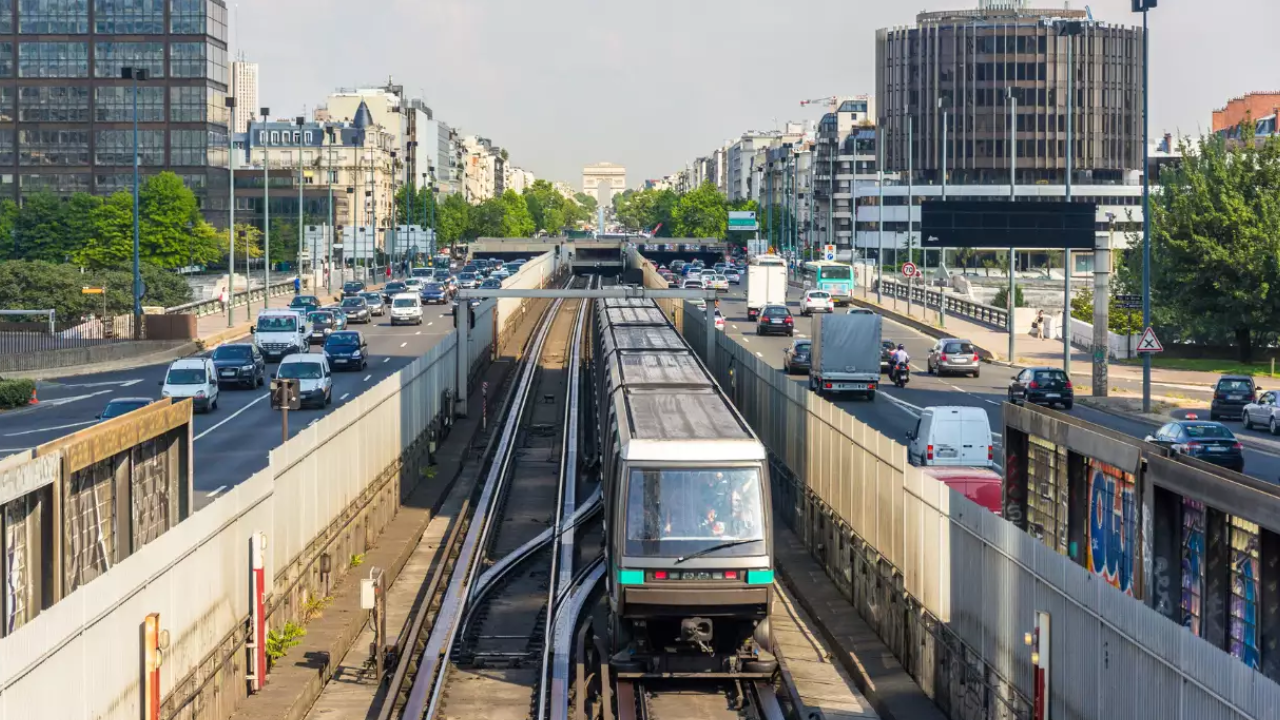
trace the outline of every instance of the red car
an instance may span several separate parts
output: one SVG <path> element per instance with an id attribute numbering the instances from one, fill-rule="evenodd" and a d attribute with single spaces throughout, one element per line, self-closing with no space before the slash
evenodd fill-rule
<path id="1" fill-rule="evenodd" d="M 926 474 L 962 494 L 968 499 L 992 512 L 998 516 L 1002 516 L 1002 479 L 997 473 L 987 468 L 959 466 L 929 466 L 922 468 Z"/>

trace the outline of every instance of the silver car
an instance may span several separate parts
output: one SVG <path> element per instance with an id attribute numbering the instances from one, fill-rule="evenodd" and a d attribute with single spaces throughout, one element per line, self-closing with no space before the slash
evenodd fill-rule
<path id="1" fill-rule="evenodd" d="M 366 301 L 371 315 L 380 317 L 386 315 L 386 303 L 380 293 L 376 292 L 367 292 L 362 294 Z"/>
<path id="2" fill-rule="evenodd" d="M 937 341 L 934 346 L 930 348 L 927 359 L 927 367 L 928 373 L 941 376 L 949 373 L 954 374 L 968 374 L 975 378 L 980 376 L 980 364 L 977 349 L 967 340 L 956 338 L 944 338 Z"/>

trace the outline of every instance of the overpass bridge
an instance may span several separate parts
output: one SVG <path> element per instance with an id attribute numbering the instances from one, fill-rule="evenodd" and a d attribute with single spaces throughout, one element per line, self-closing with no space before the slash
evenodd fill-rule
<path id="1" fill-rule="evenodd" d="M 850 677 L 868 679 L 870 705 L 856 717 L 1138 720 L 1274 718 L 1280 703 L 1280 595 L 1280 490 L 1167 454 L 1068 415 L 1032 408 L 1004 408 L 1005 497 L 1000 517 L 908 465 L 902 445 L 772 367 L 755 342 L 711 330 L 701 310 L 681 300 L 658 301 L 770 451 L 774 514 L 794 535 L 799 552 L 814 570 L 780 583 L 813 620 L 830 609 L 870 631 L 854 638 L 827 625 L 808 635 L 788 627 L 787 638 L 806 638 Z M 423 507 L 440 508 L 443 517 L 467 503 L 415 505 L 404 500 L 451 453 L 472 458 L 476 442 L 459 434 L 506 404 L 490 371 L 517 357 L 541 306 L 506 297 L 456 312 L 467 331 L 451 333 L 410 367 L 367 390 L 271 452 L 271 465 L 164 532 L 161 539 L 118 554 L 102 573 L 57 599 L 5 594 L 0 644 L 0 718 L 192 718 L 263 717 L 273 692 L 316 685 L 311 658 L 326 657 L 326 677 L 347 647 L 302 645 L 265 675 L 267 625 L 277 638 L 288 623 L 355 623 L 347 646 L 367 623 L 352 584 L 373 572 L 356 561 L 396 543 L 370 544 L 391 524 Z M 532 483 L 549 448 L 536 445 L 558 421 L 554 393 L 527 390 L 532 428 L 522 441 L 489 418 L 494 447 L 517 445 Z M 568 270 L 568 255 L 529 241 L 522 252 L 543 251 L 512 280 L 523 289 L 554 287 Z M 11 588 L 23 574 L 14 557 L 41 559 L 19 542 L 54 549 L 58 536 L 27 538 L 10 530 L 14 509 L 6 504 L 0 569 Z M 440 548 L 455 532 L 447 522 L 434 531 L 389 536 L 405 547 Z M 30 472 L 0 466 L 0 489 L 10 504 L 31 486 Z M 891 712 L 885 696 L 910 690 L 929 703 L 913 712 Z M 625 260 L 654 289 L 666 285 L 635 246 Z M 116 539 L 96 536 L 67 555 L 68 568 Z M 800 688 L 790 703 L 802 702 L 804 672 L 800 663 L 787 667 L 780 685 Z M 477 461 L 441 486 L 480 481 L 491 466 Z M 64 509 L 79 520 L 113 508 L 111 498 Z M 57 529 L 62 508 L 51 498 L 39 511 Z M 562 330 L 587 322 L 566 306 L 557 323 Z M 540 487 L 521 499 L 549 504 L 557 498 Z M 858 655 L 868 638 L 884 643 L 885 653 Z M 329 596 L 357 604 L 319 613 Z M 43 576 L 60 583 L 68 570 L 59 564 Z M 138 477 L 156 473 L 140 452 Z M 153 662 L 162 639 L 147 627 L 164 631 L 163 663 Z M 323 628 L 314 642 L 341 635 Z M 360 683 L 354 669 L 343 692 Z M 127 507 L 118 526 L 128 535 Z M 128 484 L 108 472 L 107 484 Z"/>

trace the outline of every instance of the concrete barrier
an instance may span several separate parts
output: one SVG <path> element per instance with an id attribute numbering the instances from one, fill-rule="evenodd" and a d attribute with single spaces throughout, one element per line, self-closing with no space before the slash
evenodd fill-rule
<path id="1" fill-rule="evenodd" d="M 22 373 L 40 372 L 81 365 L 98 365 L 136 359 L 193 344 L 189 340 L 175 339 L 171 340 L 145 340 L 139 341 L 125 340 L 97 345 L 29 353 L 0 355 L 0 376 L 13 377 L 30 377 Z"/>

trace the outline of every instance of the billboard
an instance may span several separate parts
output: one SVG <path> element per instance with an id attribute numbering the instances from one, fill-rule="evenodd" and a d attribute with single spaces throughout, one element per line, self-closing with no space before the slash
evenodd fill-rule
<path id="1" fill-rule="evenodd" d="M 1095 248 L 1096 228 L 1096 202 L 1082 202 L 1015 200 L 925 200 L 921 207 L 921 244 L 923 248 L 990 248 L 1091 250 Z"/>

